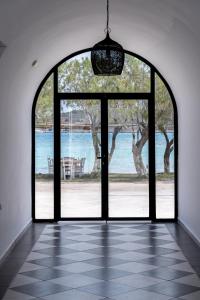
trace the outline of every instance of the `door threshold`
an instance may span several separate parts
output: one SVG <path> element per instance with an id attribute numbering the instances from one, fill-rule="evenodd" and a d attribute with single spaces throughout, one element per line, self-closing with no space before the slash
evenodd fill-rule
<path id="1" fill-rule="evenodd" d="M 64 224 L 86 224 L 84 225 L 89 224 L 87 225 L 94 224 L 127 224 L 150 224 L 153 222 L 150 220 L 106 220 L 87 220 L 83 221 L 77 220 L 67 220 L 69 221 L 63 220 L 61 220 L 57 222 L 59 223 Z"/>

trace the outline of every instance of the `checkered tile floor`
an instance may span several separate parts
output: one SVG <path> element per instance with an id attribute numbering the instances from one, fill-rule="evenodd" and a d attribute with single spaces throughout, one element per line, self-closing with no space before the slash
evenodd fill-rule
<path id="1" fill-rule="evenodd" d="M 33 299 L 54 300 L 98 300 L 102 299 L 125 300 L 162 300 L 175 299 L 200 300 L 200 280 L 190 265 L 164 224 L 81 224 L 77 225 L 64 223 L 56 225 L 46 225 L 40 237 L 4 296 L 3 300 L 29 300 Z"/>

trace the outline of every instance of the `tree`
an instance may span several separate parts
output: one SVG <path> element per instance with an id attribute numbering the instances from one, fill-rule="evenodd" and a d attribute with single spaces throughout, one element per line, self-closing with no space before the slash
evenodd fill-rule
<path id="1" fill-rule="evenodd" d="M 90 125 L 90 129 L 92 134 L 92 138 L 95 156 L 94 164 L 93 166 L 92 173 L 95 174 L 99 173 L 100 169 L 100 160 L 98 159 L 100 155 L 100 145 L 101 143 L 99 137 L 100 121 L 101 123 L 100 115 L 101 117 L 100 110 L 100 105 L 99 100 L 78 100 L 74 99 L 76 100 L 65 100 L 65 105 L 72 110 L 80 110 L 84 112 L 85 116 L 85 121 L 87 120 Z"/>
<path id="2" fill-rule="evenodd" d="M 36 124 L 37 127 L 44 126 L 46 130 L 48 126 L 48 123 L 53 123 L 53 79 L 52 74 L 47 80 L 43 86 L 39 95 L 39 98 L 38 98 L 35 112 Z"/>
<path id="3" fill-rule="evenodd" d="M 155 102 L 156 110 L 155 108 L 156 114 L 156 126 L 159 131 L 163 134 L 166 142 L 166 145 L 163 158 L 164 162 L 164 173 L 168 174 L 169 172 L 170 174 L 170 156 L 174 149 L 174 138 L 169 139 L 169 129 L 173 128 L 173 105 L 171 99 L 171 98 L 167 89 L 160 77 L 156 76 L 156 97 Z"/>
<path id="4" fill-rule="evenodd" d="M 62 92 L 140 92 L 149 91 L 150 87 L 150 69 L 142 62 L 136 58 L 131 56 L 126 56 L 123 72 L 121 76 L 94 76 L 91 66 L 90 57 L 86 56 L 73 59 L 62 64 L 59 68 L 59 90 Z M 117 136 L 122 129 L 126 127 L 127 115 L 126 108 L 122 107 L 123 100 L 109 100 L 110 107 L 109 108 L 109 123 L 112 123 L 112 129 L 113 128 L 111 140 L 111 146 L 108 152 L 109 162 L 110 164 L 115 149 Z M 137 113 L 137 106 L 131 100 L 128 110 L 133 108 L 132 115 L 132 119 L 139 122 L 138 129 L 140 131 L 141 139 L 136 140 L 134 131 L 133 134 L 133 155 L 137 173 L 140 175 L 147 173 L 142 159 L 142 149 L 148 138 L 148 129 L 144 127 L 144 122 L 140 121 L 141 108 Z M 96 111 L 92 105 L 96 106 L 94 100 L 79 100 L 78 106 L 83 109 L 90 119 L 95 157 L 93 172 L 96 172 L 100 169 L 98 157 L 100 153 L 100 142 L 98 136 L 98 132 L 100 125 L 100 120 L 97 121 Z M 133 115 L 133 111 L 139 115 L 136 119 Z M 133 130 L 132 125 L 129 129 Z M 129 115 L 129 122 L 131 119 Z"/>
<path id="5" fill-rule="evenodd" d="M 136 170 L 138 176 L 146 176 L 148 171 L 145 166 L 143 161 L 142 152 L 144 146 L 148 140 L 148 104 L 147 100 L 139 100 L 135 101 L 129 100 L 125 100 L 126 110 L 124 110 L 127 116 L 127 120 L 128 126 L 131 126 L 132 130 L 132 147 L 133 159 Z"/>

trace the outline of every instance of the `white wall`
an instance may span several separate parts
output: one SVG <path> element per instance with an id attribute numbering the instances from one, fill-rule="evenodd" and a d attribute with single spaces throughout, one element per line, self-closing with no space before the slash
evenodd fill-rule
<path id="1" fill-rule="evenodd" d="M 77 50 L 89 47 L 102 38 L 105 21 L 105 1 L 93 0 L 78 0 L 74 1 L 60 0 L 34 0 L 0 0 L 0 38 L 7 46 L 6 50 L 0 59 L 0 186 L 2 208 L 0 215 L 0 257 L 14 239 L 31 218 L 31 108 L 35 92 L 41 80 L 53 65 L 67 55 Z M 199 213 L 200 209 L 199 192 L 199 178 L 200 162 L 198 158 L 200 144 L 198 127 L 200 106 L 199 92 L 200 80 L 200 42 L 199 29 L 200 25 L 199 14 L 200 4 L 198 0 L 123 0 L 111 0 L 111 17 L 112 37 L 122 43 L 126 49 L 142 55 L 154 64 L 168 81 L 174 93 L 177 103 L 179 114 L 179 214 L 180 218 L 196 237 L 200 239 L 200 228 Z M 38 59 L 39 65 L 35 68 L 31 68 L 33 59 Z"/>

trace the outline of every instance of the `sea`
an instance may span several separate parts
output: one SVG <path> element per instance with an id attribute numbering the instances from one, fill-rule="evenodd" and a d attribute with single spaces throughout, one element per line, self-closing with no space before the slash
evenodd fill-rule
<path id="1" fill-rule="evenodd" d="M 73 157 L 78 159 L 85 158 L 84 173 L 90 173 L 92 170 L 94 162 L 94 149 L 92 140 L 92 136 L 90 132 L 75 132 L 71 133 L 67 132 L 61 132 L 61 157 Z M 132 152 L 132 134 L 128 132 L 122 132 L 117 135 L 115 151 L 109 166 L 109 172 L 114 173 L 135 174 L 136 170 L 134 164 Z M 36 155 L 35 168 L 35 172 L 38 174 L 48 174 L 48 158 L 53 158 L 53 132 L 48 132 L 36 131 L 35 136 Z M 166 144 L 165 139 L 162 133 L 156 132 L 155 136 L 156 146 L 156 173 L 163 173 L 164 167 L 163 158 Z M 142 155 L 145 166 L 148 168 L 149 161 L 148 148 L 148 141 L 143 148 Z M 170 172 L 174 172 L 174 150 L 170 156 Z M 109 132 L 109 150 L 111 145 L 112 134 Z M 173 139 L 173 132 L 168 132 L 168 137 Z"/>

